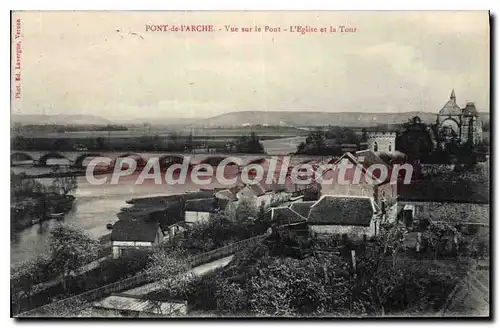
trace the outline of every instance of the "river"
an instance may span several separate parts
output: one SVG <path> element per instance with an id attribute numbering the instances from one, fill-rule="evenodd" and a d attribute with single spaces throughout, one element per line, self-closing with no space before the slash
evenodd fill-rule
<path id="1" fill-rule="evenodd" d="M 193 183 L 180 184 L 175 185 L 135 184 L 135 179 L 122 179 L 118 185 L 107 184 L 99 186 L 90 184 L 84 176 L 77 177 L 78 187 L 74 193 L 75 199 L 72 210 L 64 217 L 64 222 L 83 229 L 96 238 L 110 233 L 106 228 L 106 223 L 113 223 L 118 220 L 117 215 L 121 208 L 131 206 L 125 201 L 135 198 L 157 196 L 163 196 L 199 190 L 200 186 Z M 36 257 L 37 255 L 47 251 L 51 228 L 59 223 L 55 220 L 49 220 L 24 229 L 11 235 L 11 264 Z M 295 137 L 271 140 L 266 140 L 262 142 L 268 154 L 286 154 L 295 150 L 299 142 L 303 141 L 304 137 Z M 29 175 L 38 175 L 50 172 L 50 167 L 14 166 L 10 169 L 17 174 L 23 172 Z M 67 165 L 66 159 L 51 159 L 46 163 L 51 164 Z M 37 179 L 44 184 L 51 184 L 51 178 Z M 223 187 L 215 183 L 205 187 Z M 291 162 L 304 160 L 297 158 Z"/>
<path id="2" fill-rule="evenodd" d="M 174 186 L 149 184 L 145 185 L 136 185 L 133 180 L 123 180 L 117 185 L 96 186 L 88 183 L 85 177 L 77 177 L 78 188 L 74 193 L 75 199 L 72 210 L 64 217 L 64 222 L 83 229 L 96 238 L 100 237 L 111 232 L 105 228 L 107 223 L 113 223 L 118 220 L 116 215 L 121 208 L 131 206 L 125 201 L 135 198 L 176 194 L 188 191 L 196 191 L 199 187 L 192 184 L 178 185 Z M 59 223 L 55 220 L 49 220 L 11 234 L 11 264 L 36 257 L 37 255 L 47 251 L 51 227 Z M 16 173 L 24 172 L 30 175 L 48 173 L 50 168 L 36 167 L 12 167 L 11 170 Z M 51 178 L 38 179 L 43 184 L 51 184 Z"/>

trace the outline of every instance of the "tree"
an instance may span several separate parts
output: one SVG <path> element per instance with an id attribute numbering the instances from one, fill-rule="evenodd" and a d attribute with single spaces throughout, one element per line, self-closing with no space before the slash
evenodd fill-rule
<path id="1" fill-rule="evenodd" d="M 106 140 L 102 137 L 97 137 L 96 140 L 96 148 L 99 150 L 104 150 L 106 146 L 105 141 Z"/>
<path id="2" fill-rule="evenodd" d="M 403 124 L 402 129 L 398 136 L 396 141 L 397 149 L 398 150 L 406 154 L 410 160 L 418 160 L 430 155 L 435 150 L 436 140 L 432 128 L 423 123 L 419 117 L 415 116 L 407 122 Z"/>
<path id="3" fill-rule="evenodd" d="M 191 131 L 186 141 L 186 144 L 185 149 L 187 152 L 191 152 L 193 149 L 193 135 Z"/>
<path id="4" fill-rule="evenodd" d="M 51 187 L 50 187 L 55 193 L 60 194 L 65 196 L 72 192 L 76 190 L 77 186 L 77 180 L 75 175 L 67 176 L 61 176 L 61 170 L 58 164 L 51 167 L 51 173 L 53 181 Z"/>
<path id="5" fill-rule="evenodd" d="M 191 270 L 190 264 L 185 261 L 186 252 L 181 250 L 171 253 L 160 250 L 152 255 L 150 264 L 146 271 L 153 279 L 157 285 L 157 290 L 153 293 L 148 294 L 147 298 L 150 303 L 152 308 L 156 309 L 161 314 L 170 314 L 162 312 L 161 303 L 172 299 L 181 299 L 185 300 L 192 291 L 193 282 L 198 278 Z"/>
<path id="6" fill-rule="evenodd" d="M 258 211 L 257 208 L 251 198 L 245 197 L 243 197 L 239 200 L 238 205 L 236 211 L 236 221 L 240 222 L 251 221 L 252 221 L 257 218 Z"/>
<path id="7" fill-rule="evenodd" d="M 49 246 L 50 252 L 52 256 L 54 266 L 57 272 L 61 273 L 63 277 L 63 287 L 66 291 L 66 280 L 69 274 L 80 267 L 89 263 L 97 259 L 99 247 L 99 243 L 82 230 L 66 225 L 59 225 L 51 231 Z"/>
<path id="8" fill-rule="evenodd" d="M 256 132 L 251 132 L 250 135 L 245 135 L 240 137 L 236 139 L 235 144 L 236 152 L 243 153 L 264 153 L 264 148 L 259 138 L 255 133 Z"/>
<path id="9" fill-rule="evenodd" d="M 13 196 L 28 196 L 40 194 L 46 192 L 46 187 L 39 182 L 34 179 L 30 178 L 26 178 L 24 173 L 19 174 L 15 174 L 15 173 L 11 171 L 11 191 Z"/>
<path id="10" fill-rule="evenodd" d="M 12 292 L 11 294 L 13 302 L 20 305 L 20 300 L 25 297 L 30 297 L 33 291 L 34 287 L 38 284 L 48 280 L 51 276 L 50 268 L 51 260 L 49 257 L 41 255 L 33 259 L 24 261 L 11 268 L 11 286 Z"/>
<path id="11" fill-rule="evenodd" d="M 361 142 L 367 142 L 368 140 L 368 133 L 366 128 L 362 128 L 361 133 L 362 131 Z"/>

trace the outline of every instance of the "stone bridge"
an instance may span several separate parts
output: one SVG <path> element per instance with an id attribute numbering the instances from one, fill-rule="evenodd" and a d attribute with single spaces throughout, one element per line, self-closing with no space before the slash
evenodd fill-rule
<path id="1" fill-rule="evenodd" d="M 79 168 L 85 167 L 92 158 L 99 157 L 103 157 L 110 158 L 113 162 L 118 158 L 130 157 L 136 159 L 138 165 L 146 163 L 151 157 L 158 157 L 161 165 L 176 163 L 182 163 L 185 157 L 190 157 L 190 163 L 195 164 L 206 163 L 215 166 L 223 160 L 229 157 L 235 157 L 241 160 L 244 165 L 259 162 L 270 158 L 270 155 L 256 154 L 238 154 L 206 153 L 202 154 L 198 153 L 194 154 L 185 153 L 139 152 L 130 153 L 124 152 L 108 152 L 86 151 L 37 151 L 11 150 L 11 166 L 20 165 L 28 165 L 47 166 L 49 160 L 54 159 L 61 160 L 62 164 L 58 165 L 66 165 Z"/>

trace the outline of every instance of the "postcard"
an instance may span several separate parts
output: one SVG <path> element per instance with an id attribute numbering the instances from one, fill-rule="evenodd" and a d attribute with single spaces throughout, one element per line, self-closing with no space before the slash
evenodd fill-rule
<path id="1" fill-rule="evenodd" d="M 265 318 L 490 318 L 490 12 L 484 11 L 16 11 L 11 13 L 11 317 L 22 318 L 232 318 L 236 317 Z"/>

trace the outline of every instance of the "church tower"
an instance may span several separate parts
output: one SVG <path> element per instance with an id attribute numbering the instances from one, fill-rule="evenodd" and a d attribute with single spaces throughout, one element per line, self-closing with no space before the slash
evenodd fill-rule
<path id="1" fill-rule="evenodd" d="M 381 152 L 390 154 L 395 152 L 396 140 L 396 132 L 375 132 L 373 133 L 369 133 L 367 142 L 368 144 L 368 149 L 374 152 Z"/>

